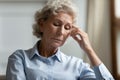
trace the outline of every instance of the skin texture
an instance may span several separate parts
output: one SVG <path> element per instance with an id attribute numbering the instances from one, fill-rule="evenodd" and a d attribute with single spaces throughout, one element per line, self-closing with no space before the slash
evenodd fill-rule
<path id="1" fill-rule="evenodd" d="M 46 21 L 40 22 L 40 27 L 41 25 L 40 29 L 43 34 L 42 37 L 40 46 L 39 50 L 40 49 L 42 57 L 43 56 L 48 57 L 52 55 L 57 51 L 58 47 L 62 46 L 65 42 L 66 40 L 70 35 L 70 34 L 72 27 L 72 23 L 73 21 L 71 16 L 65 13 L 58 13 L 57 15 L 53 15 L 49 17 Z"/>
<path id="2" fill-rule="evenodd" d="M 101 64 L 102 62 L 96 54 L 91 45 L 88 37 L 88 34 L 86 33 L 82 30 L 74 25 L 73 26 L 72 30 L 71 35 L 73 38 L 74 39 L 77 41 L 81 48 L 85 51 L 93 66 L 97 66 Z"/>
<path id="3" fill-rule="evenodd" d="M 46 21 L 40 21 L 40 29 L 43 34 L 41 41 L 41 44 L 39 46 L 39 50 L 41 54 L 39 54 L 45 57 L 49 57 L 53 55 L 58 49 L 60 47 L 63 45 L 68 37 L 72 37 L 75 41 L 77 41 L 81 48 L 85 51 L 89 58 L 93 66 L 97 66 L 102 63 L 101 61 L 96 54 L 91 45 L 88 37 L 87 33 L 86 33 L 79 28 L 75 25 L 73 23 L 72 15 L 71 17 L 70 15 L 66 13 L 61 12 L 56 15 L 53 15 L 49 17 Z"/>

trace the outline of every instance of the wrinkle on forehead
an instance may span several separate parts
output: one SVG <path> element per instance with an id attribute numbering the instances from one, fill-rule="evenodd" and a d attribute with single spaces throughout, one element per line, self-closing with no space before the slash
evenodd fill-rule
<path id="1" fill-rule="evenodd" d="M 66 23 L 73 24 L 73 21 L 72 16 L 66 13 L 60 12 L 62 13 L 55 14 L 57 15 L 53 15 L 48 19 L 52 20 L 50 19 L 54 20 L 52 19 L 56 20 L 59 20 Z"/>

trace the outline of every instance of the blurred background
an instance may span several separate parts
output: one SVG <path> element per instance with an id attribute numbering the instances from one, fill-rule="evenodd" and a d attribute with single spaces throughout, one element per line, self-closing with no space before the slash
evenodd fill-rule
<path id="1" fill-rule="evenodd" d="M 73 0 L 73 1 L 76 5 L 78 8 L 78 12 L 77 23 L 75 23 L 86 32 L 88 33 L 91 43 L 91 44 L 99 57 L 110 71 L 116 80 L 120 80 L 120 0 Z M 0 80 L 4 80 L 2 79 L 5 78 L 6 69 L 8 57 L 16 50 L 19 49 L 28 49 L 34 46 L 38 39 L 32 35 L 32 25 L 34 22 L 34 13 L 39 9 L 43 7 L 47 0 L 0 0 Z M 72 55 L 84 59 L 84 61 L 89 63 L 89 60 L 84 52 L 84 51 L 81 50 L 76 42 L 71 38 L 70 37 L 61 49 L 62 51 L 68 55 Z"/>

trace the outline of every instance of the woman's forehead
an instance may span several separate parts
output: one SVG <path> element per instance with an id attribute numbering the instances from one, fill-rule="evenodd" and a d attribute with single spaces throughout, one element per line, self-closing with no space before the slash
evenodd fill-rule
<path id="1" fill-rule="evenodd" d="M 52 20 L 58 20 L 69 23 L 73 23 L 73 21 L 72 16 L 66 13 L 59 13 L 55 15 L 53 15 L 49 18 Z"/>

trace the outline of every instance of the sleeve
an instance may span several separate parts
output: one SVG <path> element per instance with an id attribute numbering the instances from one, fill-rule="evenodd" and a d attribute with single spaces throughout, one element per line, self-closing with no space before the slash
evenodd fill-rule
<path id="1" fill-rule="evenodd" d="M 114 79 L 111 74 L 108 70 L 103 63 L 98 66 L 93 67 L 94 73 L 95 71 L 96 79 L 97 80 L 114 80 Z"/>
<path id="2" fill-rule="evenodd" d="M 6 80 L 26 80 L 24 69 L 24 63 L 23 58 L 20 52 L 18 51 L 17 51 L 9 57 L 8 60 L 7 68 L 6 73 Z"/>
<path id="3" fill-rule="evenodd" d="M 89 64 L 84 63 L 82 64 L 83 68 L 82 66 L 81 71 L 80 80 L 114 80 L 114 79 L 108 70 L 103 63 L 98 66 L 93 67 L 93 69 L 90 68 Z"/>
<path id="4" fill-rule="evenodd" d="M 82 61 L 81 66 L 80 70 L 81 68 L 80 73 L 80 79 L 78 80 L 96 80 L 96 77 L 94 71 L 91 69 L 89 64 L 83 62 Z"/>

